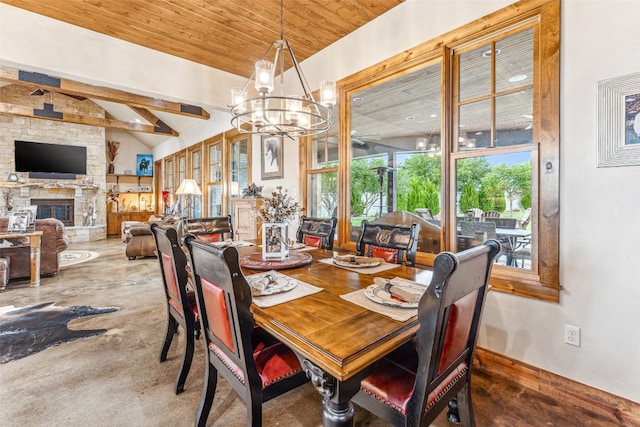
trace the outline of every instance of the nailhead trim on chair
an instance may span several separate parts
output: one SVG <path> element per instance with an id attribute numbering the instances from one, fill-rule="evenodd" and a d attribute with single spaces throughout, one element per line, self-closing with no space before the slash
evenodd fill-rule
<path id="1" fill-rule="evenodd" d="M 234 363 L 214 344 L 210 342 L 209 348 L 214 354 L 236 377 L 242 384 L 245 384 L 245 379 L 243 374 Z M 299 368 L 294 370 L 290 371 L 285 375 L 273 379 L 267 383 L 263 384 L 263 389 L 282 380 L 293 376 L 297 374 L 303 370 Z"/>
<path id="2" fill-rule="evenodd" d="M 436 391 L 438 392 L 435 398 L 427 398 L 427 405 L 424 411 L 427 411 L 437 403 L 466 373 L 468 369 L 466 363 L 462 363 L 450 374 L 455 374 L 455 376 L 445 383 L 440 385 L 446 384 L 442 390 L 434 390 L 430 395 Z M 396 411 L 405 414 L 405 408 L 400 407 L 388 401 L 381 396 L 366 389 L 361 387 L 361 391 Z"/>
<path id="3" fill-rule="evenodd" d="M 451 380 L 446 382 L 446 386 L 441 390 L 437 394 L 434 399 L 427 399 L 427 405 L 425 409 L 427 411 L 437 403 L 461 378 L 465 375 L 468 370 L 468 366 L 464 363 L 456 367 L 457 373 Z M 451 373 L 455 373 L 455 371 Z"/>

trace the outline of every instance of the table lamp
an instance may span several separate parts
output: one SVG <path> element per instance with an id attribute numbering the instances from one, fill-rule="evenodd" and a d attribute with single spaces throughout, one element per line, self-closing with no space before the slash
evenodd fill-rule
<path id="1" fill-rule="evenodd" d="M 190 218 L 193 214 L 193 195 L 201 195 L 202 193 L 197 183 L 194 179 L 184 179 L 175 193 L 180 196 L 186 196 L 186 202 L 184 206 L 182 214 L 187 218 Z"/>

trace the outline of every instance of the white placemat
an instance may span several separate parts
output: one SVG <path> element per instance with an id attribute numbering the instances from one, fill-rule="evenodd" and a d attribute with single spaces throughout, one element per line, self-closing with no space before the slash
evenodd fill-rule
<path id="1" fill-rule="evenodd" d="M 358 273 L 365 274 L 374 274 L 391 269 L 396 268 L 400 266 L 400 264 L 391 263 L 383 262 L 379 265 L 375 267 L 359 268 L 354 268 L 338 265 L 333 263 L 333 258 L 328 258 L 320 260 L 320 262 L 332 265 L 338 268 L 341 268 L 353 271 Z"/>
<path id="2" fill-rule="evenodd" d="M 252 302 L 258 306 L 264 308 L 273 306 L 300 298 L 317 293 L 323 290 L 323 288 L 317 287 L 296 279 L 291 280 L 296 280 L 298 284 L 295 288 L 287 292 L 277 294 L 262 296 L 253 296 Z M 270 271 L 247 276 L 245 278 L 250 278 L 256 276 L 263 276 L 266 274 L 275 274 L 285 276 L 287 276 L 274 271 Z"/>
<path id="3" fill-rule="evenodd" d="M 417 315 L 417 308 L 396 308 L 374 302 L 365 296 L 365 289 L 363 289 L 339 296 L 343 299 L 366 309 L 383 315 L 402 322 L 406 321 Z M 425 285 L 421 283 L 408 281 L 409 280 L 396 277 L 391 280 L 405 281 L 413 283 L 417 283 L 426 287 Z"/>

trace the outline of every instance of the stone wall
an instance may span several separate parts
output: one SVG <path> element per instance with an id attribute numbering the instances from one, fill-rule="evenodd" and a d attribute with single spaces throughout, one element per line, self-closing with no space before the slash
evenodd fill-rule
<path id="1" fill-rule="evenodd" d="M 105 196 L 106 174 L 105 128 L 50 120 L 4 115 L 0 115 L 0 189 L 7 192 L 9 187 L 2 187 L 2 183 L 6 182 L 9 174 L 15 171 L 14 150 L 14 141 L 19 140 L 57 144 L 87 146 L 87 176 L 78 176 L 76 180 L 58 180 L 28 179 L 28 173 L 17 173 L 20 178 L 26 185 L 13 189 L 13 207 L 28 205 L 31 198 L 75 198 L 74 222 L 76 227 L 83 225 L 83 211 L 87 210 L 90 203 L 95 203 L 97 208 L 96 219 L 97 232 L 94 226 L 92 233 L 92 240 L 106 237 L 106 200 Z M 29 95 L 33 89 L 16 85 L 9 85 L 0 88 L 0 102 L 41 109 L 44 103 L 52 103 L 55 111 L 105 118 L 105 111 L 91 100 L 79 100 L 62 94 L 48 92 L 40 96 Z M 0 200 L 0 212 L 6 213 L 4 196 Z M 86 179 L 93 180 L 93 185 L 86 185 Z"/>

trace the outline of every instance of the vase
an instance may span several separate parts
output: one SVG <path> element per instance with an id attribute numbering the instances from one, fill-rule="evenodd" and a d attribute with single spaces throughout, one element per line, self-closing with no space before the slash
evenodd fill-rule
<path id="1" fill-rule="evenodd" d="M 113 163 L 109 163 L 108 168 L 108 174 L 114 174 L 115 170 L 115 168 Z"/>
<path id="2" fill-rule="evenodd" d="M 275 259 L 285 260 L 289 256 L 287 224 L 285 223 L 262 223 L 262 260 Z"/>

